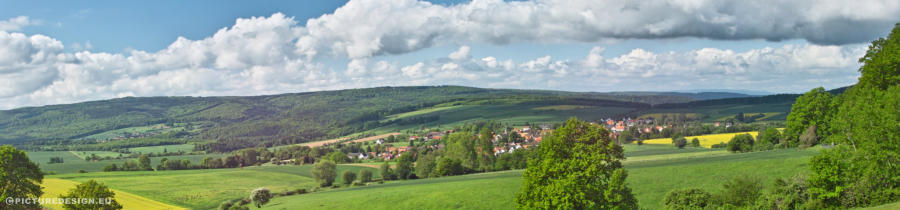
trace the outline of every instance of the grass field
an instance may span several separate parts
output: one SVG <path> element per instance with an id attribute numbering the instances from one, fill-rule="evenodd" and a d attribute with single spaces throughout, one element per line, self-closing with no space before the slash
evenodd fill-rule
<path id="1" fill-rule="evenodd" d="M 792 176 L 806 172 L 809 158 L 817 153 L 817 149 L 803 150 L 789 149 L 738 154 L 729 153 L 719 149 L 694 148 L 690 149 L 678 149 L 671 146 L 655 145 L 625 145 L 626 155 L 631 157 L 624 162 L 629 175 L 627 180 L 643 209 L 663 209 L 662 200 L 665 194 L 674 189 L 693 187 L 701 188 L 711 192 L 721 191 L 721 183 L 726 179 L 740 175 L 749 175 L 761 178 L 766 186 L 770 186 L 775 178 Z M 522 184 L 522 171 L 518 170 L 429 179 L 390 182 L 380 185 L 346 188 L 302 195 L 274 198 L 264 209 L 357 209 L 363 207 L 367 209 L 515 209 L 514 199 Z"/>
<path id="2" fill-rule="evenodd" d="M 74 155 L 83 160 L 87 157 L 92 156 L 90 155 L 95 155 L 101 158 L 109 157 L 114 158 L 118 157 L 121 155 L 126 155 L 121 153 L 109 151 L 70 151 L 70 153 Z"/>
<path id="3" fill-rule="evenodd" d="M 758 134 L 755 130 L 751 132 L 724 133 L 722 134 L 713 134 L 697 136 L 692 136 L 684 137 L 690 142 L 694 138 L 698 138 L 702 147 L 710 148 L 713 145 L 725 142 L 726 143 L 732 139 L 735 136 L 739 134 L 744 134 L 746 133 L 752 135 L 755 139 Z M 659 138 L 657 139 L 652 139 L 644 140 L 644 144 L 672 144 L 672 138 Z"/>
<path id="4" fill-rule="evenodd" d="M 275 166 L 249 167 L 233 169 L 191 170 L 167 171 L 104 172 L 81 174 L 70 174 L 50 176 L 49 178 L 54 178 L 82 182 L 93 179 L 105 184 L 110 188 L 146 197 L 154 200 L 194 209 L 209 209 L 214 208 L 224 201 L 247 196 L 251 190 L 260 187 L 265 187 L 275 193 L 303 188 L 308 189 L 317 185 L 311 175 L 311 164 L 302 166 Z M 358 172 L 362 170 L 370 170 L 377 174 L 377 169 L 355 166 L 346 166 L 340 165 L 338 169 L 338 175 L 348 170 Z"/>
<path id="5" fill-rule="evenodd" d="M 75 156 L 72 152 L 65 151 L 42 152 L 27 152 L 28 156 L 33 162 L 38 163 L 42 171 L 49 172 L 54 172 L 59 174 L 74 173 L 80 170 L 83 170 L 89 172 L 97 172 L 102 171 L 102 168 L 112 163 L 120 165 L 129 159 L 118 159 L 94 161 L 86 161 Z M 155 167 L 162 158 L 175 159 L 187 159 L 193 163 L 200 163 L 204 157 L 222 157 L 222 154 L 209 154 L 207 155 L 187 155 L 177 156 L 155 157 L 151 157 L 151 165 Z M 51 157 L 62 157 L 65 162 L 61 164 L 49 164 L 47 163 Z"/>
<path id="6" fill-rule="evenodd" d="M 161 210 L 166 209 L 170 210 L 185 209 L 185 208 L 180 207 L 163 203 L 129 193 L 113 189 L 115 193 L 115 199 L 124 209 Z M 44 179 L 42 185 L 44 193 L 41 198 L 59 198 L 63 195 L 68 194 L 68 191 L 80 183 L 74 181 L 58 179 L 56 178 L 47 178 L 49 179 Z M 43 207 L 53 210 L 59 210 L 64 209 L 62 205 L 56 204 L 47 204 Z"/>
<path id="7" fill-rule="evenodd" d="M 140 153 L 144 154 L 153 153 L 157 154 L 165 152 L 178 152 L 180 151 L 189 152 L 193 151 L 194 145 L 192 144 L 180 144 L 176 145 L 169 145 L 153 146 L 141 147 L 129 148 L 129 151 L 135 153 Z"/>

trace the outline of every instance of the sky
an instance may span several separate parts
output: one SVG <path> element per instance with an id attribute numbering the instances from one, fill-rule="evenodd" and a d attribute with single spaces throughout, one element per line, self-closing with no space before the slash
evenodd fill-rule
<path id="1" fill-rule="evenodd" d="M 900 19 L 900 0 L 823 1 L 819 0 L 777 1 L 648 0 L 642 1 L 599 0 L 467 1 L 365 0 L 335 1 L 54 1 L 0 1 L 0 109 L 72 103 L 131 96 L 244 96 L 386 86 L 457 85 L 490 88 L 540 89 L 601 92 L 622 91 L 659 91 L 713 89 L 753 90 L 774 93 L 800 93 L 820 86 L 830 89 L 854 84 L 858 77 L 859 60 L 872 40 L 885 36 Z"/>

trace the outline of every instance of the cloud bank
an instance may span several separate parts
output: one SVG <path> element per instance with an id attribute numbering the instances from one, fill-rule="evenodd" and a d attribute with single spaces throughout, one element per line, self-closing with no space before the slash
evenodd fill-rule
<path id="1" fill-rule="evenodd" d="M 0 109 L 133 96 L 188 95 L 196 96 L 253 95 L 392 85 L 430 85 L 445 84 L 505 88 L 528 88 L 588 91 L 717 88 L 781 90 L 802 90 L 825 84 L 852 84 L 858 75 L 856 59 L 864 53 L 865 45 L 857 44 L 883 35 L 898 18 L 900 3 L 893 1 L 862 1 L 850 3 L 821 4 L 801 1 L 788 2 L 772 1 L 734 2 L 730 5 L 703 1 L 646 1 L 621 3 L 617 1 L 533 1 L 522 2 L 480 1 L 451 6 L 443 6 L 417 1 L 381 1 L 353 0 L 331 14 L 308 20 L 304 26 L 292 18 L 279 13 L 266 17 L 239 18 L 232 27 L 221 29 L 208 38 L 197 40 L 179 38 L 163 50 L 152 52 L 136 50 L 123 54 L 83 51 L 68 53 L 61 42 L 50 37 L 13 32 L 28 24 L 28 17 L 0 21 L 0 52 L 0 99 Z M 497 59 L 502 56 L 473 57 L 471 43 L 505 44 L 519 42 L 566 43 L 596 43 L 605 39 L 663 39 L 676 37 L 696 37 L 714 39 L 804 39 L 813 44 L 789 45 L 738 52 L 725 49 L 708 48 L 677 52 L 656 53 L 641 49 L 613 57 L 603 57 L 603 46 L 594 47 L 580 59 L 555 59 L 550 55 L 522 61 Z M 419 62 L 404 64 L 381 59 L 379 55 L 408 53 L 437 45 L 457 45 L 462 47 L 444 57 L 423 59 Z M 329 65 L 324 60 L 346 60 L 346 65 Z"/>

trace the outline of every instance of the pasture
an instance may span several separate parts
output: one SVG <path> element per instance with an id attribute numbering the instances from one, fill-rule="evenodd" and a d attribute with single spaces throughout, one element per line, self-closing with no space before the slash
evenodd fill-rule
<path id="1" fill-rule="evenodd" d="M 169 145 L 153 146 L 139 147 L 129 148 L 128 150 L 133 153 L 137 153 L 146 154 L 153 153 L 157 154 L 165 152 L 181 152 L 179 151 L 187 152 L 191 152 L 194 148 L 194 144 L 179 144 L 175 145 Z"/>
<path id="2" fill-rule="evenodd" d="M 693 138 L 698 138 L 702 147 L 710 148 L 713 145 L 721 143 L 726 143 L 731 140 L 735 136 L 741 134 L 748 134 L 752 135 L 755 139 L 758 134 L 758 131 L 753 131 L 749 132 L 724 133 L 720 134 L 712 134 L 696 136 L 690 136 L 684 137 L 688 140 L 689 144 Z M 656 139 L 652 139 L 644 140 L 644 144 L 667 144 L 672 145 L 672 138 L 658 138 Z"/>
<path id="3" fill-rule="evenodd" d="M 311 164 L 302 166 L 262 166 L 226 169 L 190 170 L 162 171 L 134 171 L 55 175 L 48 178 L 61 179 L 82 182 L 93 179 L 106 185 L 111 188 L 141 196 L 154 200 L 194 209 L 211 209 L 217 207 L 221 202 L 248 196 L 251 190 L 260 187 L 265 187 L 276 193 L 299 189 L 308 189 L 317 185 L 311 174 Z M 338 175 L 348 170 L 358 172 L 362 170 L 370 170 L 377 174 L 377 169 L 355 166 L 346 166 L 340 165 L 338 169 Z"/>
<path id="4" fill-rule="evenodd" d="M 102 171 L 102 168 L 113 163 L 120 165 L 126 161 L 135 158 L 125 159 L 118 159 L 91 161 L 86 161 L 76 156 L 72 152 L 66 151 L 42 151 L 38 152 L 27 152 L 29 159 L 38 164 L 42 171 L 47 172 L 54 172 L 58 174 L 75 173 L 80 170 L 83 170 L 87 172 L 97 172 Z M 200 163 L 204 157 L 223 157 L 223 154 L 208 154 L 206 155 L 187 155 L 175 156 L 151 157 L 151 164 L 154 168 L 158 164 L 162 158 L 175 159 L 186 159 L 195 164 Z M 65 163 L 49 164 L 47 163 L 51 157 L 62 157 Z M 79 151 L 74 153 L 79 153 Z"/>
<path id="5" fill-rule="evenodd" d="M 642 208 L 651 209 L 663 209 L 662 199 L 669 191 L 680 188 L 695 187 L 714 192 L 721 190 L 721 183 L 727 179 L 740 175 L 756 176 L 763 180 L 766 187 L 770 186 L 774 179 L 806 173 L 809 158 L 817 153 L 816 149 L 803 150 L 791 149 L 736 154 L 724 152 L 723 150 L 698 148 L 690 150 L 658 145 L 626 146 L 626 156 L 630 156 L 624 163 L 629 175 L 627 181 Z M 275 198 L 262 209 L 472 209 L 515 209 L 515 195 L 520 191 L 522 170 L 517 170 L 428 179 L 389 182 L 381 185 L 345 188 L 308 194 Z"/>

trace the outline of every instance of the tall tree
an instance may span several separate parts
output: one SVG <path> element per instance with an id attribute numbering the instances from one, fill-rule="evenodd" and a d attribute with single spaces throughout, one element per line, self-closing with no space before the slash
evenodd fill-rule
<path id="1" fill-rule="evenodd" d="M 151 161 L 148 155 L 144 154 L 143 154 L 139 156 L 139 166 L 141 169 L 142 170 L 152 170 L 151 163 Z"/>
<path id="2" fill-rule="evenodd" d="M 316 180 L 320 183 L 320 186 L 331 186 L 335 179 L 337 174 L 336 165 L 332 162 L 328 160 L 321 160 L 313 166 L 312 174 Z"/>
<path id="3" fill-rule="evenodd" d="M 832 96 L 821 87 L 818 87 L 797 98 L 791 109 L 790 113 L 787 117 L 786 127 L 784 136 L 788 141 L 786 146 L 793 147 L 799 145 L 799 137 L 812 125 L 816 125 L 817 133 L 823 133 L 819 136 L 827 136 L 826 130 L 828 129 L 828 124 L 833 114 Z"/>
<path id="4" fill-rule="evenodd" d="M 43 181 L 43 176 L 38 165 L 30 161 L 25 152 L 8 145 L 4 145 L 0 147 L 0 209 L 40 209 L 39 205 L 34 203 L 30 204 L 12 204 L 5 202 L 7 198 L 39 198 L 43 193 L 39 184 Z"/>
<path id="5" fill-rule="evenodd" d="M 524 180 L 522 190 L 517 196 L 516 201 L 520 208 L 529 209 L 637 209 L 637 201 L 625 183 L 627 173 L 623 167 L 621 162 L 624 158 L 623 148 L 609 138 L 609 132 L 603 128 L 572 118 L 559 128 L 549 137 L 543 140 L 539 148 L 539 159 L 530 161 L 523 175 Z"/>

